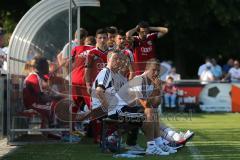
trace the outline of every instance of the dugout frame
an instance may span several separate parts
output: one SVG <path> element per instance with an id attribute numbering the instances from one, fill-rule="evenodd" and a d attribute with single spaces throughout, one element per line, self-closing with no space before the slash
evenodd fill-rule
<path id="1" fill-rule="evenodd" d="M 98 7 L 100 6 L 100 0 L 42 0 L 36 4 L 25 14 L 17 25 L 10 40 L 9 47 L 9 51 L 7 59 L 8 63 L 7 86 L 7 136 L 9 144 L 18 144 L 31 143 L 28 141 L 16 141 L 17 138 L 28 132 L 68 131 L 72 131 L 72 124 L 67 128 L 53 128 L 35 129 L 27 127 L 23 127 L 22 124 L 15 124 L 21 120 L 15 120 L 17 113 L 22 111 L 24 107 L 22 98 L 23 80 L 26 75 L 22 72 L 26 61 L 31 59 L 35 55 L 40 53 L 47 57 L 48 59 L 53 60 L 53 58 L 63 47 L 67 42 L 71 42 L 72 38 L 72 34 L 78 27 L 78 33 L 79 33 L 80 23 L 80 9 L 87 6 Z M 68 84 L 68 93 L 71 93 L 71 75 Z M 69 43 L 69 53 L 70 53 L 71 43 Z M 78 39 L 80 39 L 80 35 L 78 34 Z M 72 96 L 68 94 L 70 98 Z M 70 66 L 69 70 L 71 70 Z"/>

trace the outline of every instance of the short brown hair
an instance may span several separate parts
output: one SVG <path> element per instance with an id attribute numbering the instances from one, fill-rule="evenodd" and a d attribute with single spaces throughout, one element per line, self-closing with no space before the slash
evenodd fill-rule
<path id="1" fill-rule="evenodd" d="M 145 70 L 147 70 L 150 66 L 154 64 L 160 66 L 160 61 L 159 60 L 155 58 L 153 58 L 149 59 L 146 63 L 146 67 Z"/>

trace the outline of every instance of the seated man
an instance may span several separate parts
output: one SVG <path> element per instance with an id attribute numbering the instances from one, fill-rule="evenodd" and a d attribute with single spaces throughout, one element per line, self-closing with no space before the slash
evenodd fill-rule
<path id="1" fill-rule="evenodd" d="M 175 153 L 177 148 L 170 147 L 168 144 L 170 142 L 178 144 L 185 144 L 187 140 L 188 140 L 193 136 L 193 132 L 188 131 L 184 134 L 180 134 L 168 127 L 164 125 L 160 125 L 157 106 L 161 103 L 161 81 L 158 79 L 160 71 L 160 65 L 158 59 L 150 59 L 147 63 L 145 71 L 141 76 L 137 76 L 122 87 L 121 88 L 118 93 L 119 100 L 123 101 L 130 106 L 143 106 L 145 115 L 145 120 L 142 128 L 148 141 L 147 144 L 146 154 L 163 155 L 167 155 L 170 153 Z"/>
<path id="2" fill-rule="evenodd" d="M 164 97 L 165 107 L 174 108 L 176 107 L 176 102 L 177 92 L 177 88 L 174 86 L 173 79 L 174 81 L 173 77 L 169 76 L 171 77 L 168 77 L 166 83 L 163 88 Z"/>
<path id="3" fill-rule="evenodd" d="M 49 65 L 47 59 L 41 56 L 36 56 L 33 61 L 33 65 L 32 72 L 31 71 L 27 77 L 26 77 L 24 81 L 23 96 L 23 102 L 26 108 L 28 109 L 32 109 L 36 111 L 41 115 L 42 121 L 42 128 L 45 128 L 49 123 L 53 123 L 54 119 L 54 107 L 56 103 L 56 102 L 60 97 L 53 95 L 52 96 L 47 93 L 48 87 L 48 80 L 46 75 L 49 73 Z"/>
<path id="4" fill-rule="evenodd" d="M 144 110 L 145 116 L 145 120 L 142 127 L 145 135 L 147 139 L 147 145 L 146 154 L 155 155 L 167 155 L 170 153 L 174 153 L 177 151 L 172 148 L 162 143 L 162 140 L 158 140 L 161 138 L 159 119 L 157 109 L 158 104 L 160 103 L 161 91 L 161 83 L 159 79 L 158 79 L 160 71 L 160 62 L 156 59 L 150 59 L 147 63 L 146 68 L 143 74 L 135 77 L 121 88 L 118 93 L 119 99 L 120 99 L 130 106 L 142 106 Z"/>
<path id="5" fill-rule="evenodd" d="M 123 60 L 127 60 L 125 59 L 123 54 L 112 51 L 113 52 L 109 52 L 108 57 L 107 67 L 101 70 L 95 80 L 93 85 L 92 92 L 92 105 L 93 109 L 97 109 L 97 108 L 101 107 L 102 111 L 97 113 L 98 115 L 94 114 L 95 118 L 102 117 L 106 115 L 113 119 L 117 119 L 119 115 L 122 115 L 122 112 L 137 112 L 139 108 L 138 107 L 134 108 L 126 106 L 124 102 L 124 104 L 119 103 L 118 98 L 117 100 L 116 94 L 118 91 L 127 80 L 120 74 L 119 73 L 120 68 L 123 69 Z M 133 128 L 129 128 L 133 132 L 137 134 L 133 134 L 129 135 L 129 137 L 127 141 L 127 145 L 132 145 L 130 146 L 138 147 L 139 150 L 141 148 L 137 146 L 136 145 L 136 141 L 138 133 L 138 130 L 134 129 L 140 125 L 138 124 L 130 124 L 134 126 Z"/>
<path id="6" fill-rule="evenodd" d="M 112 87 L 115 82 L 112 77 L 114 77 L 116 73 L 115 73 L 110 70 L 102 70 L 99 74 L 99 76 L 101 72 L 105 74 L 107 78 L 102 77 L 98 76 L 95 82 L 95 86 L 99 86 L 92 92 L 95 93 L 96 100 L 93 100 L 93 105 L 97 103 L 96 107 L 100 107 L 100 111 L 95 109 L 90 113 L 96 117 L 100 117 L 107 114 L 110 115 L 118 114 L 122 112 L 126 106 L 133 107 L 139 106 L 143 107 L 144 111 L 146 117 L 143 126 L 143 130 L 147 139 L 147 148 L 146 153 L 153 155 L 167 155 L 170 153 L 175 153 L 176 150 L 164 144 L 161 137 L 159 120 L 156 106 L 160 103 L 161 91 L 161 83 L 158 79 L 160 66 L 159 61 L 155 59 L 152 59 L 148 61 L 145 72 L 141 75 L 136 77 L 118 89 L 118 93 L 116 88 Z"/>

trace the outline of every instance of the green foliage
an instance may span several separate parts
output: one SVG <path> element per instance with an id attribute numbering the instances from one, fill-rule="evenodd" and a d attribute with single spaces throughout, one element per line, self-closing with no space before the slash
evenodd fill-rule
<path id="1" fill-rule="evenodd" d="M 206 55 L 216 57 L 220 55 L 225 58 L 230 56 L 237 57 L 240 50 L 240 33 L 239 29 L 240 25 L 240 0 L 146 0 L 101 0 L 101 7 L 83 7 L 81 11 L 82 18 L 81 23 L 82 26 L 88 29 L 91 34 L 94 34 L 96 29 L 102 27 L 111 26 L 113 25 L 126 31 L 131 28 L 135 27 L 138 22 L 142 20 L 148 20 L 152 26 L 167 26 L 170 32 L 163 38 L 157 42 L 159 57 L 161 59 L 169 58 L 178 61 L 177 67 L 179 68 L 183 67 L 182 72 L 184 78 L 184 67 L 185 69 L 185 75 L 194 76 L 197 69 Z M 40 0 L 11 0 L 13 5 L 18 3 L 20 4 L 9 7 L 6 2 L 1 1 L 0 5 L 2 8 L 0 12 L 0 25 L 4 25 L 5 29 L 10 32 L 27 10 Z M 192 62 L 192 58 L 196 59 L 192 65 L 189 61 Z M 191 70 L 186 71 L 187 67 Z M 224 58 L 222 61 L 226 61 Z"/>
<path id="2" fill-rule="evenodd" d="M 3 27 L 7 33 L 9 33 L 13 32 L 14 29 L 16 25 L 16 21 L 13 21 L 15 20 L 11 18 L 11 13 L 9 12 L 8 11 L 4 17 L 5 20 L 3 22 Z"/>

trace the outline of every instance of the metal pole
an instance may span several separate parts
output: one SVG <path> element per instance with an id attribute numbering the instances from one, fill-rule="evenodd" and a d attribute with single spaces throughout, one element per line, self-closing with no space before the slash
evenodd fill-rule
<path id="1" fill-rule="evenodd" d="M 79 44 L 77 45 L 80 45 L 80 37 L 81 39 L 80 34 L 80 22 L 81 10 L 80 5 L 77 9 L 77 37 L 79 41 L 78 42 Z"/>
<path id="2" fill-rule="evenodd" d="M 69 46 L 68 50 L 69 56 L 69 101 L 70 113 L 69 118 L 70 116 L 69 121 L 70 121 L 69 124 L 70 129 L 69 133 L 70 137 L 69 140 L 71 144 L 72 142 L 72 140 L 71 135 L 70 135 L 73 129 L 72 126 L 72 108 L 71 101 L 72 87 L 71 83 L 72 85 L 72 78 L 71 74 L 72 66 L 71 51 L 72 47 L 72 41 L 71 43 L 72 39 L 72 0 L 69 0 Z"/>
<path id="3" fill-rule="evenodd" d="M 11 117 L 10 118 L 11 114 L 11 109 L 10 105 L 11 105 L 10 101 L 11 91 L 11 79 L 10 81 L 11 77 L 10 70 L 11 69 L 10 65 L 11 67 L 10 58 L 10 53 L 8 53 L 7 56 L 7 135 L 8 143 L 13 140 L 12 133 L 10 130 L 11 128 L 11 121 L 10 123 Z"/>

